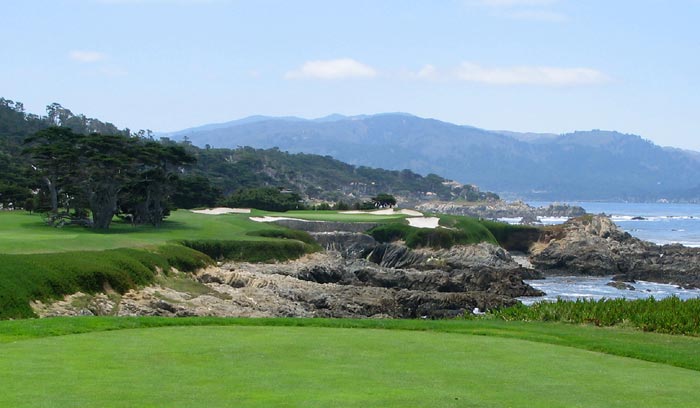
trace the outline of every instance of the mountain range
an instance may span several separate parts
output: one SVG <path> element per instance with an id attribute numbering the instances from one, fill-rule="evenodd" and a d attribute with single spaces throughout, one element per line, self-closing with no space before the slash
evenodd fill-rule
<path id="1" fill-rule="evenodd" d="M 294 153 L 302 152 L 330 156 L 351 164 L 399 170 L 408 169 L 423 174 L 433 173 L 467 184 L 471 183 L 508 197 L 549 200 L 613 200 L 650 201 L 662 199 L 679 200 L 697 200 L 700 190 L 700 153 L 658 146 L 636 135 L 601 130 L 581 131 L 565 134 L 524 133 L 505 131 L 492 131 L 399 113 L 346 116 L 336 114 L 317 119 L 286 117 L 255 116 L 220 124 L 212 124 L 161 135 L 176 140 L 188 140 L 196 146 L 276 148 Z"/>

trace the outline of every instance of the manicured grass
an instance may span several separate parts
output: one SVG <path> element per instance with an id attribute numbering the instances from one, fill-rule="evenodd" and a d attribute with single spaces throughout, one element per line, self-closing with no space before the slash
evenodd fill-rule
<path id="1" fill-rule="evenodd" d="M 700 372 L 677 367 L 527 340 L 526 324 L 510 333 L 514 337 L 485 335 L 477 330 L 491 329 L 509 331 L 512 325 L 490 326 L 474 322 L 387 322 L 416 330 L 379 330 L 366 328 L 282 327 L 251 326 L 268 320 L 235 320 L 232 326 L 156 328 L 102 332 L 33 339 L 0 344 L 0 380 L 3 384 L 0 406 L 93 407 L 165 406 L 170 407 L 286 406 L 469 407 L 519 406 L 536 407 L 627 407 L 696 406 L 699 396 Z M 332 320 L 274 319 L 273 324 L 324 326 L 336 324 Z M 385 322 L 340 321 L 339 325 L 352 324 L 382 327 Z M 612 340 L 618 332 L 591 328 Z M 556 338 L 563 325 L 538 325 L 545 329 L 554 328 Z M 681 337 L 653 335 L 653 342 L 668 338 L 674 341 Z M 0 332 L 9 326 L 27 322 L 0 322 Z M 623 333 L 648 340 L 650 333 Z M 180 319 L 163 320 L 181 325 Z M 98 325 L 103 319 L 86 319 Z"/>
<path id="2" fill-rule="evenodd" d="M 309 220 L 333 221 L 342 222 L 380 222 L 399 221 L 404 219 L 408 216 L 402 214 L 386 215 L 360 214 L 344 214 L 340 211 L 322 210 L 324 211 L 290 211 L 282 213 L 260 212 L 265 215 L 304 219 Z"/>
<path id="3" fill-rule="evenodd" d="M 349 328 L 418 331 L 428 331 L 508 338 L 577 348 L 671 365 L 700 371 L 700 338 L 649 333 L 623 328 L 600 328 L 588 325 L 577 325 L 558 323 L 526 322 L 507 322 L 496 320 L 423 320 L 369 319 L 327 319 L 271 318 L 263 319 L 199 317 L 174 319 L 155 317 L 122 318 L 110 317 L 82 317 L 78 318 L 61 318 L 0 321 L 0 343 L 53 336 L 125 329 L 179 326 L 251 326 Z"/>
<path id="4" fill-rule="evenodd" d="M 40 253 L 82 250 L 100 250 L 118 248 L 152 246 L 174 241 L 204 239 L 237 240 L 262 240 L 266 238 L 246 235 L 250 232 L 265 230 L 281 229 L 274 225 L 249 221 L 249 214 L 208 215 L 193 213 L 185 210 L 172 212 L 160 228 L 149 226 L 135 226 L 115 221 L 107 232 L 97 232 L 80 226 L 69 226 L 61 228 L 54 228 L 46 226 L 39 215 L 22 212 L 0 212 L 0 253 Z"/>

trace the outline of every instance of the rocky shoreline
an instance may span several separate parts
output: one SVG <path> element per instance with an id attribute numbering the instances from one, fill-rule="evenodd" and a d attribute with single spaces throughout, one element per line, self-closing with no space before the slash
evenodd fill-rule
<path id="1" fill-rule="evenodd" d="M 555 275 L 614 276 L 614 280 L 623 283 L 638 280 L 675 284 L 685 288 L 700 288 L 700 249 L 673 245 L 660 246 L 637 239 L 624 232 L 607 217 L 587 215 L 570 220 L 564 224 L 542 228 L 540 236 L 529 243 L 530 252 L 515 257 L 502 248 L 488 243 L 455 246 L 449 249 L 411 249 L 400 243 L 383 244 L 362 233 L 351 231 L 328 231 L 314 223 L 312 235 L 325 248 L 325 252 L 312 254 L 297 260 L 272 264 L 230 262 L 210 267 L 192 274 L 163 275 L 159 283 L 120 295 L 106 288 L 104 293 L 93 295 L 78 293 L 52 304 L 33 303 L 34 311 L 41 317 L 87 315 L 154 316 L 296 317 L 371 318 L 447 318 L 463 315 L 477 308 L 482 311 L 517 304 L 517 297 L 538 296 L 544 294 L 523 281 Z M 189 288 L 182 289 L 182 280 L 190 282 Z M 337 222 L 332 228 L 344 228 Z"/>
<path id="2" fill-rule="evenodd" d="M 379 244 L 366 235 L 346 232 L 324 233 L 326 252 L 313 254 L 297 260 L 273 264 L 227 263 L 200 271 L 191 277 L 207 289 L 196 295 L 161 284 L 130 291 L 122 296 L 106 293 L 95 295 L 75 294 L 52 304 L 34 303 L 34 310 L 41 317 L 75 315 L 166 316 L 307 317 L 364 318 L 443 318 L 460 316 L 475 309 L 484 310 L 517 304 L 517 296 L 539 296 L 541 292 L 524 283 L 523 280 L 541 277 L 536 271 L 522 267 L 502 248 L 486 243 L 468 246 L 456 246 L 448 250 L 413 250 L 399 244 Z"/>
<path id="3" fill-rule="evenodd" d="M 510 202 L 498 201 L 479 203 L 462 203 L 450 202 L 430 201 L 418 205 L 417 210 L 427 212 L 468 216 L 478 218 L 490 219 L 509 218 L 519 218 L 523 219 L 523 223 L 536 223 L 538 217 L 561 217 L 572 218 L 582 216 L 586 214 L 585 209 L 579 206 L 573 206 L 566 204 L 551 204 L 546 207 L 533 207 L 521 201 Z"/>
<path id="4" fill-rule="evenodd" d="M 700 288 L 700 248 L 692 248 L 679 245 L 659 245 L 638 239 L 623 231 L 608 217 L 600 215 L 592 216 L 588 215 L 571 220 L 564 224 L 545 229 L 541 239 L 531 249 L 530 259 L 534 267 L 546 275 L 553 274 L 603 276 L 612 275 L 615 281 L 632 282 L 639 280 L 661 283 L 669 283 L 685 288 Z"/>

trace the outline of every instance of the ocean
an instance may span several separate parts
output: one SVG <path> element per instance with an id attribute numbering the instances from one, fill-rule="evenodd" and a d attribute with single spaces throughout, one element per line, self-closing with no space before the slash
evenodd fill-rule
<path id="1" fill-rule="evenodd" d="M 635 237 L 659 244 L 679 243 L 691 247 L 700 247 L 700 204 L 645 203 L 617 203 L 595 202 L 566 202 L 566 204 L 582 206 L 588 213 L 609 215 L 616 224 Z M 565 222 L 565 218 L 544 218 L 540 220 L 545 224 L 553 224 Z M 527 202 L 533 206 L 548 206 L 551 202 Z"/>
<path id="2" fill-rule="evenodd" d="M 609 215 L 618 226 L 638 238 L 660 244 L 671 244 L 676 243 L 691 247 L 700 247 L 700 204 L 644 203 L 571 202 L 565 204 L 582 206 L 588 213 Z M 528 304 L 543 300 L 550 301 L 560 298 L 568 300 L 583 299 L 620 298 L 635 299 L 653 296 L 658 299 L 670 296 L 677 296 L 683 299 L 700 298 L 700 289 L 686 290 L 673 285 L 639 281 L 630 284 L 635 290 L 622 290 L 606 285 L 611 281 L 611 277 L 550 277 L 543 280 L 525 281 L 532 286 L 545 292 L 546 296 L 540 297 L 519 298 L 523 303 Z M 544 224 L 556 224 L 564 222 L 566 218 L 544 218 L 539 220 Z M 527 202 L 533 206 L 548 206 L 551 202 Z"/>

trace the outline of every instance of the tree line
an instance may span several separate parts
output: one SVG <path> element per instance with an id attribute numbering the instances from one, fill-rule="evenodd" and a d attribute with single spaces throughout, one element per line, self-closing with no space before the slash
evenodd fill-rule
<path id="1" fill-rule="evenodd" d="M 45 116 L 26 113 L 22 103 L 0 98 L 0 208 L 22 208 L 45 212 L 51 224 L 76 223 L 107 229 L 113 213 L 132 223 L 159 225 L 171 209 L 178 208 L 210 207 L 215 205 L 242 206 L 281 210 L 306 208 L 303 200 L 315 201 L 317 206 L 308 208 L 362 209 L 392 206 L 396 203 L 370 199 L 384 193 L 403 199 L 419 200 L 429 197 L 445 200 L 460 199 L 470 201 L 499 199 L 496 194 L 480 191 L 476 186 L 459 185 L 434 174 L 422 176 L 409 170 L 393 171 L 346 164 L 331 157 L 300 153 L 292 154 L 275 149 L 257 149 L 242 146 L 236 149 L 199 148 L 186 141 L 177 142 L 164 137 L 156 139 L 150 130 L 131 131 L 100 120 L 76 114 L 56 103 L 47 106 Z"/>
<path id="2" fill-rule="evenodd" d="M 184 166 L 191 165 L 195 160 L 182 146 L 162 144 L 152 140 L 118 134 L 104 135 L 99 133 L 81 134 L 65 127 L 54 126 L 39 131 L 26 139 L 24 152 L 29 159 L 33 169 L 44 184 L 39 196 L 48 205 L 52 223 L 60 222 L 87 223 L 88 210 L 92 217 L 89 223 L 95 229 L 107 229 L 116 213 L 133 223 L 159 225 L 168 214 L 169 202 L 177 187 L 180 174 Z"/>

